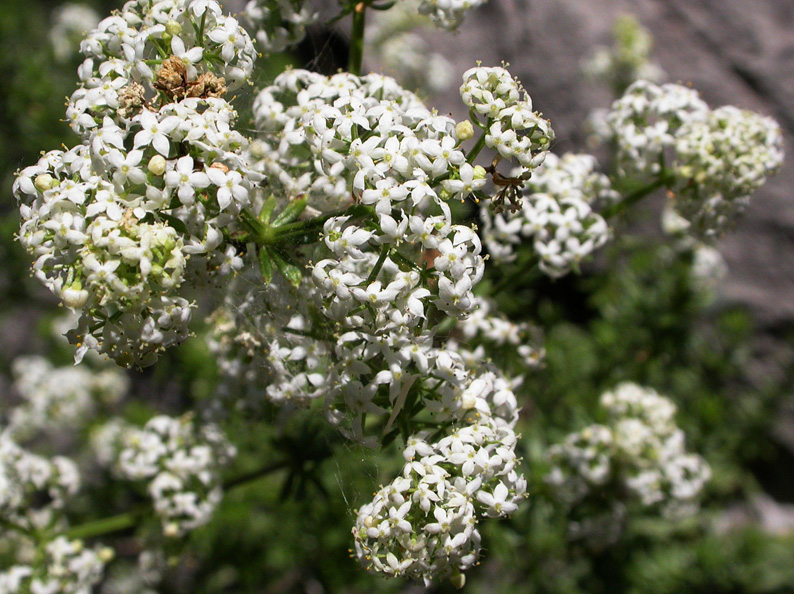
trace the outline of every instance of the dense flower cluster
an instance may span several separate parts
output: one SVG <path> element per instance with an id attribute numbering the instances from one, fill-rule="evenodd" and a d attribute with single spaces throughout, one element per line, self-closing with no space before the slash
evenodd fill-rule
<path id="1" fill-rule="evenodd" d="M 606 221 L 593 209 L 596 204 L 613 201 L 616 196 L 607 177 L 597 172 L 595 159 L 589 155 L 568 153 L 560 157 L 549 153 L 545 161 L 524 184 L 520 196 L 520 209 L 502 213 L 491 213 L 488 207 L 480 208 L 484 225 L 483 236 L 490 255 L 496 262 L 513 261 L 517 256 L 516 249 L 530 240 L 542 271 L 553 277 L 560 277 L 577 268 L 580 261 L 605 243 L 610 234 Z"/>
<path id="2" fill-rule="evenodd" d="M 153 418 L 141 429 L 117 422 L 112 424 L 97 441 L 103 446 L 98 457 L 105 461 L 111 458 L 113 468 L 118 475 L 129 480 L 145 480 L 156 513 L 160 516 L 165 536 L 178 536 L 207 523 L 222 498 L 219 471 L 235 454 L 235 450 L 217 426 L 210 424 L 199 426 L 188 417 L 178 418 L 158 416 Z M 108 456 L 108 445 L 112 454 Z"/>
<path id="3" fill-rule="evenodd" d="M 25 593 L 38 594 L 90 594 L 102 578 L 105 565 L 113 556 L 112 550 L 104 548 L 87 549 L 80 540 L 69 540 L 61 535 L 44 546 L 42 555 L 38 555 L 30 565 L 15 565 L 0 573 L 0 594 L 21 594 Z"/>
<path id="4" fill-rule="evenodd" d="M 33 530 L 48 525 L 52 519 L 53 512 L 62 508 L 67 500 L 75 494 L 80 484 L 80 478 L 76 465 L 68 458 L 57 456 L 49 459 L 32 453 L 20 447 L 11 437 L 7 429 L 0 430 L 0 519 L 29 530 Z"/>
<path id="5" fill-rule="evenodd" d="M 435 442 L 429 440 L 430 432 L 421 432 L 408 439 L 404 455 L 406 463 L 400 476 L 378 491 L 372 501 L 359 509 L 354 533 L 358 558 L 369 570 L 390 576 L 404 575 L 429 582 L 437 577 L 457 576 L 478 561 L 481 538 L 477 525 L 479 516 L 502 517 L 511 515 L 525 495 L 527 481 L 518 473 L 515 449 L 516 436 L 512 428 L 517 418 L 515 399 L 510 390 L 499 386 L 493 373 L 485 373 L 469 383 L 462 394 L 471 412 L 448 435 Z"/>
<path id="6" fill-rule="evenodd" d="M 749 205 L 749 195 L 763 184 L 767 178 L 778 170 L 783 159 L 782 136 L 779 126 L 773 119 L 730 106 L 710 110 L 692 89 L 673 84 L 658 86 L 646 81 L 637 81 L 629 87 L 624 96 L 613 104 L 608 121 L 617 150 L 617 161 L 621 174 L 645 181 L 659 180 L 676 194 L 675 207 L 691 224 L 689 231 L 696 236 L 707 239 L 717 236 L 730 227 L 736 218 Z"/>
<path id="7" fill-rule="evenodd" d="M 250 201 L 250 194 L 259 177 L 247 169 L 240 153 L 247 141 L 233 126 L 236 113 L 222 97 L 226 89 L 241 85 L 252 70 L 254 54 L 250 39 L 233 18 L 222 15 L 216 1 L 170 0 L 151 5 L 146 2 L 128 2 L 120 14 L 104 19 L 83 43 L 82 50 L 88 57 L 80 69 L 82 85 L 71 97 L 66 116 L 83 143 L 69 150 L 46 153 L 36 166 L 26 168 L 14 183 L 22 217 L 20 240 L 36 258 L 35 273 L 69 308 L 83 313 L 70 339 L 78 346 L 78 360 L 88 347 L 105 353 L 123 365 L 150 365 L 160 350 L 186 338 L 193 305 L 182 294 L 192 285 L 209 282 L 242 264 L 228 238 L 231 228 Z M 203 254 L 195 263 L 189 260 L 195 254 Z"/>
<path id="8" fill-rule="evenodd" d="M 748 206 L 751 194 L 778 170 L 783 160 L 783 143 L 780 128 L 773 119 L 731 106 L 725 106 L 709 112 L 704 118 L 687 121 L 676 135 L 674 169 L 676 198 L 675 207 L 691 223 L 690 232 L 705 238 L 720 234 L 731 227 L 736 219 Z"/>
<path id="9" fill-rule="evenodd" d="M 477 122 L 482 116 L 487 120 L 482 124 L 486 130 L 485 139 L 486 145 L 496 150 L 502 158 L 515 159 L 524 169 L 531 170 L 542 164 L 554 135 L 549 122 L 533 111 L 530 97 L 505 68 L 495 67 L 489 68 L 478 66 L 466 71 L 463 76 L 463 84 L 460 89 L 461 98 Z"/>
<path id="10" fill-rule="evenodd" d="M 306 27 L 318 21 L 319 13 L 312 10 L 310 3 L 303 0 L 278 0 L 274 1 L 258 0 L 249 0 L 241 16 L 254 32 L 254 37 L 263 51 L 276 53 L 301 42 L 306 34 Z"/>
<path id="11" fill-rule="evenodd" d="M 542 346 L 542 331 L 528 322 L 513 322 L 499 312 L 494 300 L 478 296 L 476 310 L 467 318 L 458 322 L 457 328 L 460 332 L 459 338 L 449 340 L 446 347 L 460 353 L 469 367 L 475 368 L 488 361 L 488 357 L 507 355 L 511 352 L 517 353 L 526 369 L 536 368 L 544 364 L 545 350 Z"/>
<path id="12" fill-rule="evenodd" d="M 77 430 L 92 418 L 98 404 L 111 404 L 120 400 L 128 390 L 129 382 L 124 373 L 116 368 L 105 368 L 99 371 L 94 371 L 84 367 L 55 367 L 45 358 L 38 356 L 16 358 L 13 365 L 15 379 L 13 387 L 23 401 L 8 413 L 9 430 L 17 439 L 26 438 L 39 431 L 49 431 L 60 428 Z"/>
<path id="13" fill-rule="evenodd" d="M 616 161 L 621 175 L 647 182 L 653 180 L 663 173 L 669 153 L 673 146 L 679 130 L 686 121 L 703 118 L 708 112 L 708 106 L 699 97 L 695 90 L 676 84 L 657 85 L 648 81 L 638 80 L 629 87 L 624 95 L 613 103 L 607 121 L 616 144 Z"/>
<path id="14" fill-rule="evenodd" d="M 676 407 L 671 401 L 650 389 L 629 383 L 625 383 L 601 395 L 601 405 L 609 415 L 608 425 L 592 425 L 568 436 L 563 443 L 552 447 L 548 452 L 552 468 L 546 479 L 557 495 L 572 506 L 580 504 L 590 498 L 604 498 L 608 501 L 630 498 L 636 500 L 643 506 L 661 508 L 666 515 L 681 515 L 692 513 L 696 508 L 696 500 L 710 476 L 709 466 L 699 455 L 685 453 L 684 432 L 675 426 Z"/>

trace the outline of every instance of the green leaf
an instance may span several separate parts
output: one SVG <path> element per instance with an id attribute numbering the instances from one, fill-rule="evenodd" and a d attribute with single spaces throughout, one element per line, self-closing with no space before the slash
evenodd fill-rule
<path id="1" fill-rule="evenodd" d="M 303 276 L 301 269 L 297 266 L 286 261 L 281 255 L 274 251 L 269 253 L 278 269 L 291 284 L 295 287 L 299 287 L 301 281 Z"/>
<path id="2" fill-rule="evenodd" d="M 302 198 L 300 199 L 294 200 L 289 204 L 286 207 L 275 219 L 272 224 L 272 226 L 277 227 L 295 221 L 305 209 L 307 204 L 307 198 Z"/>
<path id="3" fill-rule="evenodd" d="M 266 248 L 263 247 L 259 249 L 258 258 L 261 273 L 266 284 L 269 284 L 272 280 L 273 272 L 271 256 Z"/>
<path id="4" fill-rule="evenodd" d="M 277 203 L 275 196 L 271 194 L 265 201 L 263 206 L 259 214 L 259 220 L 267 225 L 270 222 L 272 215 Z"/>

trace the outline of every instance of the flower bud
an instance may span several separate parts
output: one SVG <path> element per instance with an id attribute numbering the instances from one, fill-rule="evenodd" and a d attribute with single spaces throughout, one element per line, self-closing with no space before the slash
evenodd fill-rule
<path id="1" fill-rule="evenodd" d="M 173 20 L 169 20 L 165 25 L 166 32 L 170 35 L 173 36 L 179 35 L 182 31 L 182 27 L 177 21 Z"/>
<path id="2" fill-rule="evenodd" d="M 462 141 L 468 140 L 474 136 L 474 130 L 471 121 L 467 120 L 462 121 L 457 123 L 455 129 L 456 134 L 459 140 Z"/>
<path id="3" fill-rule="evenodd" d="M 157 176 L 162 176 L 165 171 L 167 166 L 166 159 L 161 155 L 154 155 L 150 160 L 147 167 L 149 171 L 153 174 Z"/>
<path id="4" fill-rule="evenodd" d="M 36 177 L 34 183 L 35 187 L 40 191 L 43 192 L 53 188 L 58 185 L 58 180 L 54 178 L 49 174 L 41 174 Z"/>
<path id="5" fill-rule="evenodd" d="M 81 288 L 78 282 L 76 284 L 63 290 L 61 294 L 63 304 L 68 308 L 74 310 L 82 308 L 88 300 L 89 294 L 87 290 Z"/>
<path id="6" fill-rule="evenodd" d="M 482 166 L 478 165 L 474 167 L 473 174 L 473 178 L 474 180 L 478 180 L 485 179 L 487 174 L 486 170 L 485 170 Z"/>

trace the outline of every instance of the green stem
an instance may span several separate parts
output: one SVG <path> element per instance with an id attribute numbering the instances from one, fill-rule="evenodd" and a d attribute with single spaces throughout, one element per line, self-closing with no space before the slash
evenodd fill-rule
<path id="1" fill-rule="evenodd" d="M 469 164 L 473 164 L 473 162 L 479 154 L 485 144 L 486 133 L 483 132 L 475 145 L 469 153 L 466 160 Z M 489 122 L 490 125 L 490 119 Z"/>
<path id="2" fill-rule="evenodd" d="M 378 259 L 375 265 L 365 281 L 365 284 L 369 285 L 376 279 L 389 254 L 390 246 L 385 244 L 381 247 L 381 251 Z"/>
<path id="3" fill-rule="evenodd" d="M 136 526 L 141 516 L 145 515 L 150 509 L 148 505 L 144 505 L 130 511 L 101 519 L 86 522 L 70 528 L 65 534 L 68 539 L 88 539 L 125 530 Z M 229 492 L 236 488 L 246 485 L 267 475 L 287 467 L 289 462 L 280 461 L 227 481 L 223 485 L 224 491 Z M 30 532 L 20 527 L 12 526 L 6 521 L 1 521 L 0 525 L 30 534 Z"/>
<path id="4" fill-rule="evenodd" d="M 641 187 L 627 195 L 622 201 L 611 205 L 604 209 L 601 213 L 605 220 L 621 214 L 627 210 L 627 209 L 658 189 L 665 186 L 667 179 L 663 174 L 659 179 L 645 186 Z"/>
<path id="5" fill-rule="evenodd" d="M 366 2 L 360 2 L 355 7 L 353 11 L 353 17 L 348 69 L 350 73 L 359 76 L 361 75 L 363 56 L 364 36 L 366 9 Z"/>
<path id="6" fill-rule="evenodd" d="M 128 512 L 84 523 L 73 527 L 66 532 L 66 537 L 70 539 L 85 539 L 103 535 L 128 529 L 134 527 L 138 522 L 139 517 L 148 510 L 148 505 Z"/>
<path id="7" fill-rule="evenodd" d="M 34 537 L 35 535 L 33 531 L 18 524 L 10 520 L 0 518 L 0 526 L 6 529 L 11 530 L 30 537 Z"/>

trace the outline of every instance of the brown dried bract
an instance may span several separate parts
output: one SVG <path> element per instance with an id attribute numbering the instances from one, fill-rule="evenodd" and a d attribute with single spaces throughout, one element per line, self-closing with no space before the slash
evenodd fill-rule
<path id="1" fill-rule="evenodd" d="M 136 82 L 133 82 L 121 88 L 118 97 L 119 105 L 118 113 L 122 118 L 129 119 L 139 113 L 145 104 L 145 90 L 143 86 Z"/>
<path id="2" fill-rule="evenodd" d="M 188 83 L 187 97 L 193 97 L 206 98 L 210 97 L 219 98 L 224 96 L 227 90 L 225 83 L 225 79 L 217 76 L 211 73 L 202 73 L 196 80 Z"/>
<path id="3" fill-rule="evenodd" d="M 171 56 L 163 62 L 157 73 L 157 78 L 153 85 L 171 98 L 185 96 L 188 84 L 186 68 L 184 63 L 178 56 Z"/>
<path id="4" fill-rule="evenodd" d="M 183 61 L 176 56 L 171 56 L 163 62 L 158 72 L 154 86 L 165 94 L 171 99 L 178 99 L 187 97 L 200 98 L 221 98 L 226 92 L 225 79 L 208 72 L 200 74 L 197 79 L 192 81 L 188 80 L 187 70 Z"/>

